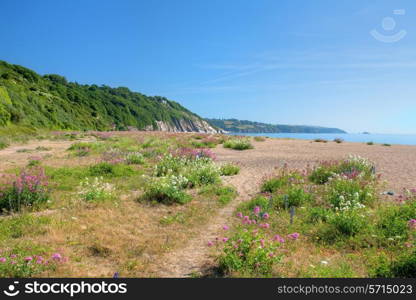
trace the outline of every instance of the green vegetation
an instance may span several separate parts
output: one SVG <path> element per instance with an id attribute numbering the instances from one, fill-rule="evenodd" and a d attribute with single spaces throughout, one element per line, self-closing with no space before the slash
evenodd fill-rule
<path id="1" fill-rule="evenodd" d="M 243 133 L 346 133 L 345 131 L 335 128 L 329 128 L 313 126 L 286 125 L 275 125 L 249 121 L 245 120 L 229 119 L 207 119 L 207 121 L 217 127 L 230 132 Z"/>
<path id="2" fill-rule="evenodd" d="M 177 126 L 180 121 L 192 122 L 201 121 L 199 117 L 177 103 L 158 96 L 151 97 L 131 91 L 125 87 L 112 88 L 108 86 L 82 85 L 75 82 L 69 82 L 61 75 L 51 74 L 42 76 L 24 67 L 0 61 L 0 127 L 16 125 L 22 128 L 40 128 L 74 130 L 127 130 L 131 128 L 146 129 L 158 129 L 157 121 L 161 121 L 173 127 Z M 0 145 L 7 145 L 6 141 L 1 141 Z"/>
<path id="3" fill-rule="evenodd" d="M 223 143 L 224 148 L 228 148 L 236 150 L 243 150 L 252 149 L 254 148 L 250 141 L 248 139 L 244 138 L 231 138 Z"/>
<path id="4" fill-rule="evenodd" d="M 236 175 L 239 173 L 240 169 L 240 167 L 235 164 L 231 163 L 227 163 L 227 164 L 222 165 L 220 169 L 220 172 L 222 176 L 231 176 Z"/>

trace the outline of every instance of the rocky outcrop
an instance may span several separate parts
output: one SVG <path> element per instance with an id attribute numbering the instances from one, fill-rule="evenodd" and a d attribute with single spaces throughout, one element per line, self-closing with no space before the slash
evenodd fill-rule
<path id="1" fill-rule="evenodd" d="M 213 133 L 222 133 L 222 131 L 218 130 L 213 127 L 207 122 L 201 119 L 195 118 L 191 120 L 183 119 L 178 120 L 176 119 L 170 124 L 166 122 L 160 121 L 156 121 L 157 128 L 155 130 L 161 131 L 174 132 L 191 132 L 208 133 L 212 134 Z M 155 129 L 149 126 L 145 130 L 153 130 Z"/>

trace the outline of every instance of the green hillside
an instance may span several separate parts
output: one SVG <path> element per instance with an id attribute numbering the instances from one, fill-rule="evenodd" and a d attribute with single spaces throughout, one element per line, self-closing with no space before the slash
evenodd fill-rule
<path id="1" fill-rule="evenodd" d="M 176 127 L 179 121 L 186 121 L 191 123 L 194 121 L 206 123 L 197 116 L 177 103 L 158 96 L 151 97 L 132 91 L 125 87 L 112 88 L 108 86 L 84 85 L 73 82 L 69 82 L 62 76 L 53 74 L 41 76 L 33 71 L 18 65 L 12 65 L 0 60 L 0 127 L 15 125 L 36 128 L 83 130 L 87 129 L 96 130 L 107 130 L 111 129 L 124 130 L 131 127 L 139 129 L 157 129 L 156 121 L 162 121 L 170 126 Z"/>
<path id="2" fill-rule="evenodd" d="M 337 128 L 330 128 L 314 126 L 294 125 L 275 125 L 263 123 L 244 120 L 230 119 L 207 119 L 208 122 L 217 127 L 230 132 L 245 133 L 346 133 L 346 132 Z"/>

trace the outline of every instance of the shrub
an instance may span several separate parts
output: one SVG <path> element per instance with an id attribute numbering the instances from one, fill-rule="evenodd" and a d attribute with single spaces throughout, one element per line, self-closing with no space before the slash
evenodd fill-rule
<path id="1" fill-rule="evenodd" d="M 339 144 L 344 142 L 345 141 L 341 138 L 336 138 L 335 137 L 334 142 Z"/>
<path id="2" fill-rule="evenodd" d="M 104 183 L 102 177 L 96 177 L 91 181 L 87 178 L 80 183 L 79 190 L 79 194 L 82 200 L 89 201 L 97 201 L 104 200 L 110 198 L 113 194 L 114 189 L 112 185 L 108 183 Z"/>
<path id="3" fill-rule="evenodd" d="M 101 177 L 99 176 L 118 177 L 126 177 L 130 176 L 134 174 L 134 170 L 129 166 L 121 164 L 112 164 L 108 162 L 102 162 L 97 164 L 96 164 L 89 167 L 88 172 L 90 176 L 96 176 Z"/>
<path id="4" fill-rule="evenodd" d="M 391 146 L 391 144 L 385 143 L 381 145 L 389 147 Z"/>
<path id="5" fill-rule="evenodd" d="M 255 136 L 254 139 L 255 141 L 259 142 L 263 142 L 267 139 L 265 137 L 261 136 Z"/>
<path id="6" fill-rule="evenodd" d="M 324 139 L 320 138 L 314 139 L 315 142 L 323 143 L 327 143 L 328 141 Z"/>
<path id="7" fill-rule="evenodd" d="M 397 243 L 397 242 L 406 240 L 409 236 L 411 232 L 415 232 L 409 226 L 409 221 L 416 217 L 416 202 L 411 200 L 399 205 L 392 205 L 382 208 L 379 213 L 380 216 L 377 222 L 376 227 L 384 242 L 385 245 L 387 240 L 389 244 L 393 242 Z"/>
<path id="8" fill-rule="evenodd" d="M 142 198 L 148 201 L 153 201 L 162 203 L 167 204 L 173 204 L 175 203 L 184 204 L 191 200 L 191 197 L 182 190 L 188 185 L 188 181 L 185 177 L 181 176 L 170 175 L 165 177 L 153 178 L 146 184 L 145 188 L 145 192 Z"/>
<path id="9" fill-rule="evenodd" d="M 231 176 L 236 175 L 239 173 L 240 169 L 240 167 L 236 165 L 231 163 L 227 163 L 222 166 L 221 165 L 220 172 L 222 176 Z"/>
<path id="10" fill-rule="evenodd" d="M 365 143 L 368 145 L 374 145 L 374 142 L 370 141 L 370 142 Z"/>
<path id="11" fill-rule="evenodd" d="M 370 272 L 371 277 L 379 277 L 394 278 L 416 278 L 416 251 L 413 250 L 409 253 L 405 253 L 401 255 L 395 260 L 391 261 L 385 256 L 380 256 L 377 263 Z"/>
<path id="12" fill-rule="evenodd" d="M 374 166 L 371 162 L 366 159 L 359 156 L 350 155 L 347 159 L 339 161 L 331 161 L 321 162 L 312 172 L 309 177 L 309 180 L 316 184 L 323 184 L 327 182 L 333 176 L 337 174 L 342 174 L 349 178 L 353 179 L 360 176 L 364 177 L 368 179 L 374 179 Z"/>
<path id="13" fill-rule="evenodd" d="M 328 223 L 334 226 L 335 230 L 337 230 L 340 234 L 348 236 L 353 236 L 359 232 L 363 229 L 365 225 L 365 221 L 363 216 L 362 216 L 360 211 L 356 209 L 352 209 L 354 210 L 343 211 L 335 213 L 329 216 Z"/>
<path id="14" fill-rule="evenodd" d="M 288 208 L 289 207 L 293 206 L 296 207 L 303 206 L 304 204 L 309 202 L 313 199 L 313 195 L 307 192 L 306 193 L 302 187 L 295 186 L 291 186 L 286 192 L 285 190 L 285 195 L 281 195 L 277 196 L 277 200 L 275 197 L 278 206 L 282 207 L 286 207 L 285 201 L 287 201 Z"/>
<path id="15" fill-rule="evenodd" d="M 273 265 L 281 260 L 282 256 L 275 253 L 279 246 L 279 242 L 271 240 L 262 232 L 251 231 L 247 230 L 247 231 L 241 229 L 230 238 L 228 239 L 224 239 L 225 243 L 222 251 L 222 255 L 219 258 L 219 268 L 222 273 L 229 274 L 237 272 L 241 275 L 258 275 L 268 277 L 272 276 L 271 275 Z"/>
<path id="16" fill-rule="evenodd" d="M 255 148 L 253 146 L 248 139 L 244 138 L 233 138 L 235 139 L 230 139 L 224 142 L 223 144 L 224 148 L 228 148 L 236 150 L 244 150 L 251 149 Z"/>
<path id="17" fill-rule="evenodd" d="M 143 154 L 139 153 L 140 152 L 137 152 L 133 153 L 128 153 L 125 158 L 125 162 L 128 164 L 143 164 L 145 162 L 145 158 L 144 158 Z"/>
<path id="18" fill-rule="evenodd" d="M 33 168 L 29 170 L 24 170 L 17 176 L 12 176 L 8 179 L 3 177 L 4 182 L 0 186 L 0 210 L 5 211 L 20 211 L 22 207 L 35 207 L 49 200 L 48 181 L 43 168 Z"/>
<path id="19" fill-rule="evenodd" d="M 288 181 L 286 177 L 275 177 L 277 178 L 272 178 L 267 180 L 262 184 L 261 188 L 261 192 L 266 192 L 273 193 L 288 184 Z"/>
<path id="20" fill-rule="evenodd" d="M 273 200 L 267 198 L 263 196 L 257 196 L 247 202 L 242 203 L 239 208 L 238 210 L 244 214 L 247 215 L 252 214 L 256 208 L 257 211 L 259 207 L 258 215 L 259 214 L 268 212 L 273 209 Z"/>
<path id="21" fill-rule="evenodd" d="M 218 167 L 211 163 L 208 164 L 204 163 L 198 163 L 197 159 L 193 165 L 189 165 L 184 171 L 183 174 L 188 180 L 190 186 L 199 186 L 213 184 L 220 182 L 220 173 Z"/>
<path id="22" fill-rule="evenodd" d="M 372 204 L 376 198 L 376 191 L 374 185 L 370 182 L 362 182 L 351 179 L 346 178 L 345 176 L 335 175 L 327 184 L 325 187 L 325 194 L 324 198 L 330 203 L 333 208 L 341 210 L 346 210 L 356 208 L 361 208 L 368 204 Z"/>
<path id="23" fill-rule="evenodd" d="M 2 139 L 0 139 L 0 150 L 7 148 L 9 145 L 10 144 L 6 141 Z"/>

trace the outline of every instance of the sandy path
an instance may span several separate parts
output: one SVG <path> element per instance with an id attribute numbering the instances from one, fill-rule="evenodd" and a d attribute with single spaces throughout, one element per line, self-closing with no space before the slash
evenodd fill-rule
<path id="1" fill-rule="evenodd" d="M 226 183 L 236 186 L 239 196 L 226 207 L 220 210 L 207 226 L 200 228 L 196 228 L 196 237 L 192 239 L 183 247 L 166 254 L 161 260 L 162 265 L 157 273 L 156 277 L 187 277 L 193 274 L 203 274 L 205 270 L 214 265 L 214 258 L 210 256 L 210 249 L 207 245 L 209 241 L 221 236 L 222 226 L 230 223 L 231 219 L 236 207 L 242 202 L 248 200 L 257 192 L 262 179 L 266 175 L 272 173 L 275 167 L 280 167 L 287 163 L 290 168 L 304 168 L 308 165 L 312 165 L 322 160 L 341 159 L 350 154 L 354 154 L 366 157 L 375 162 L 377 170 L 388 182 L 386 189 L 391 189 L 399 192 L 404 188 L 416 187 L 416 147 L 395 145 L 388 147 L 377 145 L 370 146 L 357 143 L 346 143 L 338 144 L 331 142 L 325 144 L 299 140 L 283 140 L 271 139 L 264 142 L 255 142 L 255 149 L 246 151 L 235 151 L 219 147 L 215 150 L 219 162 L 236 162 L 242 166 L 240 174 L 225 179 Z"/>

